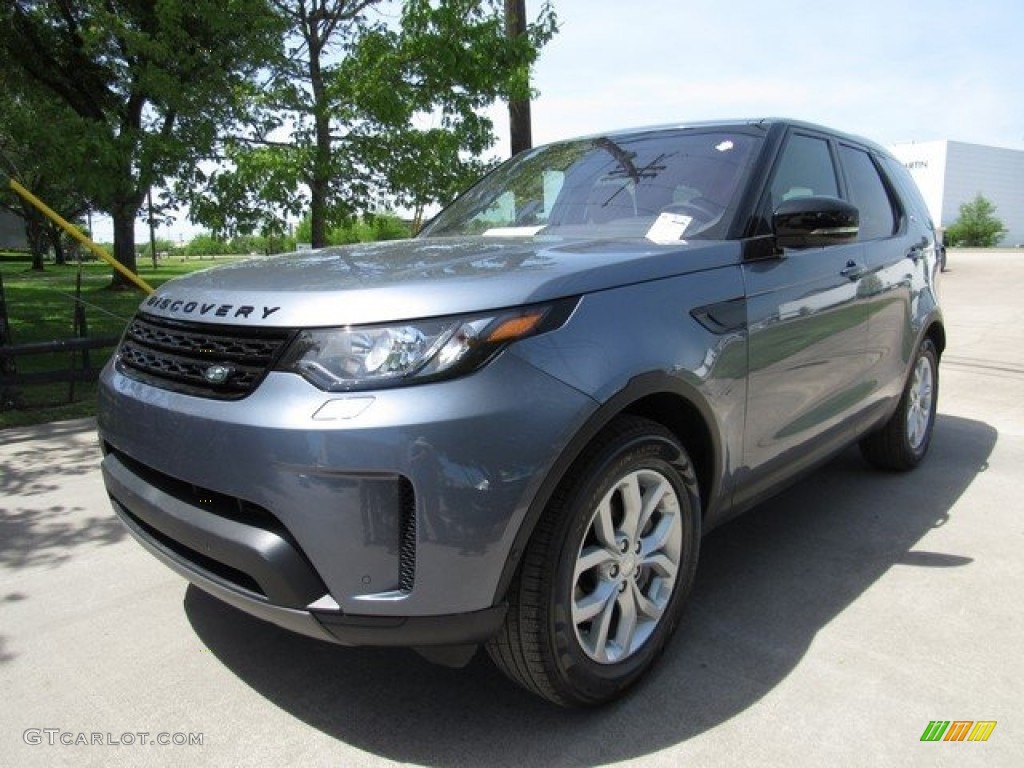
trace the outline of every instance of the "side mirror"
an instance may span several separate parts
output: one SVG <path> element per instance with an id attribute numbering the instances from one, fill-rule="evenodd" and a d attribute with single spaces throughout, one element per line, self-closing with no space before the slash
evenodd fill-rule
<path id="1" fill-rule="evenodd" d="M 850 203 L 836 198 L 820 196 L 811 196 L 785 200 L 777 207 L 772 216 L 772 228 L 779 248 L 799 248 L 820 247 L 852 241 L 857 237 L 859 229 L 859 210 Z"/>

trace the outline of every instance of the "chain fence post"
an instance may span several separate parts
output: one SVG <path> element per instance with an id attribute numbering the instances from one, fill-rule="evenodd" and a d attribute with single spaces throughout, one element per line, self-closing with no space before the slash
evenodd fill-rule
<path id="1" fill-rule="evenodd" d="M 6 348 L 13 346 L 13 339 L 11 331 L 2 273 L 0 273 L 0 353 Z M 19 392 L 12 386 L 0 385 L 0 411 L 15 407 L 20 401 Z M 16 375 L 16 365 L 14 356 L 0 355 L 0 377 L 12 376 Z"/>

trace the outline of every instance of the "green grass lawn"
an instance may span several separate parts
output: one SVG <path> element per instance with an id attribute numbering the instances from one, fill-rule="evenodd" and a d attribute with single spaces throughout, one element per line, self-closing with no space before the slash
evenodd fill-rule
<path id="1" fill-rule="evenodd" d="M 13 344 L 22 344 L 74 337 L 74 295 L 79 267 L 75 265 L 59 266 L 48 264 L 42 272 L 32 271 L 27 256 L 0 254 L 0 266 Z M 95 383 L 60 383 L 19 388 L 0 399 L 0 429 L 94 415 L 96 388 Z M 90 261 L 81 265 L 82 283 L 81 293 L 89 336 L 120 335 L 144 296 L 139 290 L 110 290 L 112 269 L 104 263 Z M 139 260 L 139 275 L 154 288 L 174 277 L 238 259 L 237 256 L 184 260 L 172 259 L 162 260 L 156 270 L 148 259 Z M 62 352 L 18 357 L 16 364 L 19 373 L 64 369 L 79 365 L 81 353 Z M 91 363 L 95 367 L 111 355 L 113 348 L 90 351 Z"/>

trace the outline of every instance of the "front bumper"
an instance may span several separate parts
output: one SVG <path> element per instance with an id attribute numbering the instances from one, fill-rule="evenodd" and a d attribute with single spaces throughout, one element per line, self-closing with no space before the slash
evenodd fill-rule
<path id="1" fill-rule="evenodd" d="M 507 352 L 470 377 L 445 382 L 348 396 L 324 394 L 293 374 L 272 373 L 250 397 L 234 402 L 211 401 L 163 390 L 132 380 L 108 365 L 101 378 L 99 429 L 104 452 L 103 477 L 115 511 L 147 549 L 194 584 L 246 612 L 306 635 L 351 645 L 449 645 L 481 642 L 499 627 L 505 614 L 497 588 L 517 534 L 538 487 L 568 440 L 594 409 L 593 401 Z M 342 401 L 331 409 L 339 418 L 322 420 L 327 401 Z"/>
<path id="2" fill-rule="evenodd" d="M 410 617 L 349 616 L 341 613 L 310 564 L 285 536 L 275 535 L 259 528 L 205 513 L 142 481 L 113 453 L 103 460 L 103 475 L 115 512 L 132 534 L 150 552 L 182 576 L 219 599 L 254 616 L 301 634 L 346 645 L 415 646 L 452 645 L 481 642 L 493 634 L 504 620 L 505 606 L 452 616 Z M 253 585 L 249 590 L 240 585 L 247 581 Z"/>

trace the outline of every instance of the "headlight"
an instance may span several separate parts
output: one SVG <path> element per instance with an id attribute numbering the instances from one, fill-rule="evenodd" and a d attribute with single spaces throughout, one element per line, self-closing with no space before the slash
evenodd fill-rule
<path id="1" fill-rule="evenodd" d="M 300 374 L 317 387 L 329 391 L 345 391 L 393 386 L 457 375 L 479 367 L 507 344 L 558 327 L 567 319 L 575 305 L 574 300 L 473 316 L 413 321 L 393 324 L 300 331 L 282 359 L 278 368 Z"/>

